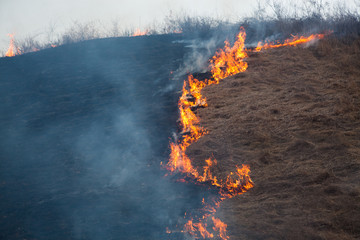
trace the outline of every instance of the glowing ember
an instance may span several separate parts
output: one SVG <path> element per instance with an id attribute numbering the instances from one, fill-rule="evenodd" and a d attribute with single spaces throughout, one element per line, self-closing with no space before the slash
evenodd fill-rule
<path id="1" fill-rule="evenodd" d="M 142 31 L 138 28 L 137 28 L 132 36 L 140 36 L 147 35 L 148 34 L 148 30 Z"/>
<path id="2" fill-rule="evenodd" d="M 8 34 L 8 35 L 10 38 L 10 43 L 9 48 L 5 55 L 5 56 L 10 57 L 16 56 L 15 55 L 15 49 L 14 38 L 14 34 Z"/>

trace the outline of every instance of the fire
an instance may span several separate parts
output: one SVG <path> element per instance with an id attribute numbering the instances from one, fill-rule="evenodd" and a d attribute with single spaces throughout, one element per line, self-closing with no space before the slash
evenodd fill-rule
<path id="1" fill-rule="evenodd" d="M 249 186 L 251 182 L 250 177 L 240 175 L 249 173 L 249 168 L 245 165 L 237 170 L 237 175 L 238 179 L 234 179 L 234 176 L 229 176 L 226 181 L 220 181 L 211 173 L 211 167 L 217 164 L 216 160 L 207 159 L 203 168 L 203 172 L 201 175 L 197 169 L 193 167 L 192 162 L 186 154 L 186 148 L 208 132 L 200 126 L 200 120 L 194 111 L 198 108 L 207 106 L 206 98 L 202 96 L 201 91 L 203 88 L 212 84 L 218 84 L 222 78 L 241 72 L 245 71 L 247 67 L 247 63 L 242 61 L 247 55 L 244 49 L 245 32 L 242 28 L 233 47 L 230 47 L 229 42 L 226 40 L 224 50 L 219 50 L 211 60 L 213 79 L 207 79 L 203 81 L 196 79 L 190 74 L 185 82 L 182 89 L 182 94 L 178 103 L 182 132 L 182 140 L 170 144 L 171 151 L 170 155 L 170 159 L 167 165 L 168 170 L 172 172 L 177 171 L 186 174 L 200 182 L 208 182 L 217 187 L 224 189 L 223 194 L 233 194 L 245 191 L 242 186 Z M 248 169 L 248 171 L 242 169 L 244 168 Z"/>
<path id="2" fill-rule="evenodd" d="M 228 41 L 225 41 L 225 45 L 224 50 L 220 49 L 211 60 L 211 69 L 212 75 L 217 84 L 219 80 L 220 80 L 237 73 L 246 71 L 248 64 L 242 60 L 247 57 L 247 52 L 244 50 L 246 34 L 243 27 L 237 36 L 237 40 L 231 48 Z"/>
<path id="3" fill-rule="evenodd" d="M 192 235 L 196 234 L 195 233 L 195 229 L 193 225 L 193 221 L 192 219 L 188 221 L 184 226 L 185 231 Z"/>
<path id="4" fill-rule="evenodd" d="M 206 229 L 207 225 L 206 223 L 204 224 L 201 222 L 197 223 L 195 223 L 194 226 L 196 227 L 200 234 L 204 239 L 207 238 L 213 238 L 214 236 L 213 234 L 208 232 Z"/>
<path id="5" fill-rule="evenodd" d="M 202 201 L 203 207 L 202 212 L 202 216 L 195 221 L 192 217 L 184 226 L 184 231 L 197 238 L 213 238 L 215 235 L 224 240 L 230 239 L 226 234 L 227 225 L 219 219 L 214 217 L 214 215 L 221 202 L 225 200 L 246 192 L 254 186 L 250 176 L 250 167 L 244 164 L 240 167 L 236 166 L 234 172 L 230 172 L 225 179 L 218 179 L 212 172 L 217 163 L 217 159 L 209 158 L 204 161 L 202 169 L 194 167 L 190 158 L 186 155 L 186 151 L 189 146 L 203 136 L 209 132 L 200 125 L 200 120 L 195 111 L 199 108 L 207 107 L 206 98 L 202 96 L 201 91 L 204 87 L 214 84 L 218 84 L 221 80 L 229 76 L 246 71 L 248 64 L 243 60 L 248 57 L 247 52 L 252 50 L 245 49 L 245 41 L 246 35 L 245 31 L 242 27 L 233 46 L 230 45 L 229 41 L 225 41 L 225 45 L 223 49 L 218 50 L 210 60 L 210 66 L 212 78 L 201 81 L 190 75 L 183 85 L 181 98 L 179 98 L 178 105 L 180 116 L 180 121 L 182 130 L 180 134 L 180 140 L 170 143 L 170 147 L 171 151 L 169 161 L 165 167 L 171 172 L 179 172 L 200 183 L 205 183 L 213 186 L 218 189 L 219 195 L 218 199 L 214 199 L 210 204 L 205 204 L 204 198 Z M 260 51 L 264 49 L 281 47 L 282 46 L 292 46 L 309 42 L 315 39 L 320 39 L 324 37 L 324 34 L 316 34 L 308 37 L 294 37 L 281 44 L 267 43 L 263 44 L 259 43 L 255 51 Z M 207 228 L 210 218 L 212 221 L 212 233 Z"/>
<path id="6" fill-rule="evenodd" d="M 219 231 L 219 237 L 224 240 L 229 239 L 229 238 L 226 234 L 226 232 L 227 224 L 223 223 L 221 220 L 214 217 L 212 217 L 212 220 L 214 224 L 213 230 L 215 231 Z"/>
<path id="7" fill-rule="evenodd" d="M 10 38 L 10 43 L 9 48 L 5 55 L 5 56 L 10 57 L 16 56 L 14 55 L 16 54 L 15 51 L 14 36 L 14 34 L 8 34 L 8 35 Z"/>
<path id="8" fill-rule="evenodd" d="M 142 31 L 138 28 L 137 28 L 132 36 L 140 36 L 147 35 L 149 31 L 148 30 Z"/>
<path id="9" fill-rule="evenodd" d="M 275 48 L 277 48 L 287 46 L 295 46 L 301 44 L 307 43 L 316 40 L 323 39 L 325 36 L 325 34 L 313 34 L 307 37 L 301 36 L 292 36 L 292 38 L 287 39 L 283 42 L 285 43 L 265 42 L 266 43 L 259 42 L 255 50 L 256 51 L 260 51 L 264 49 Z"/>
<path id="10" fill-rule="evenodd" d="M 169 171 L 174 172 L 176 171 L 184 174 L 200 183 L 208 183 L 219 189 L 220 199 L 210 204 L 206 204 L 203 200 L 205 214 L 203 215 L 202 220 L 195 222 L 191 219 L 184 225 L 184 230 L 190 234 L 195 235 L 199 234 L 202 238 L 213 238 L 215 235 L 207 230 L 207 226 L 206 219 L 216 212 L 216 209 L 222 200 L 233 197 L 246 191 L 251 188 L 253 184 L 249 175 L 250 170 L 248 165 L 243 165 L 241 168 L 237 167 L 235 174 L 231 173 L 225 180 L 216 178 L 212 172 L 212 168 L 217 165 L 217 160 L 209 158 L 205 160 L 203 168 L 201 171 L 194 167 L 191 160 L 186 154 L 186 149 L 204 135 L 207 134 L 207 130 L 200 126 L 200 118 L 194 113 L 197 108 L 207 107 L 206 99 L 202 96 L 201 91 L 203 88 L 212 84 L 218 84 L 220 80 L 226 77 L 240 72 L 244 72 L 247 68 L 247 63 L 242 60 L 248 56 L 245 50 L 245 39 L 246 35 L 243 28 L 238 35 L 233 47 L 230 47 L 230 43 L 226 40 L 224 49 L 219 50 L 211 60 L 211 65 L 212 79 L 208 79 L 201 81 L 190 75 L 183 85 L 182 94 L 178 102 L 181 126 L 181 139 L 170 144 L 171 151 L 169 161 L 166 167 Z M 226 225 L 220 225 L 221 221 L 215 218 L 213 230 L 219 232 L 218 236 L 226 240 Z"/>
<path id="11" fill-rule="evenodd" d="M 10 57 L 12 57 L 16 55 L 20 55 L 24 53 L 23 49 L 20 48 L 15 46 L 14 35 L 15 34 L 8 34 L 8 35 L 10 38 L 10 43 L 9 48 L 5 55 L 5 56 Z M 40 51 L 40 49 L 34 47 L 30 50 L 33 52 Z M 56 47 L 56 45 L 51 45 L 52 47 Z"/>

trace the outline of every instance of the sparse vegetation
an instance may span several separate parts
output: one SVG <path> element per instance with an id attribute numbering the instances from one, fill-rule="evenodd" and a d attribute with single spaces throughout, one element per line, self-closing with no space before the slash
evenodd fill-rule
<path id="1" fill-rule="evenodd" d="M 233 36 L 240 26 L 244 26 L 247 32 L 247 44 L 254 44 L 260 40 L 268 40 L 286 38 L 293 34 L 307 34 L 331 30 L 335 36 L 342 37 L 347 36 L 347 42 L 360 35 L 360 0 L 354 0 L 354 7 L 351 7 L 340 1 L 334 4 L 330 4 L 330 2 L 325 0 L 307 0 L 300 3 L 293 1 L 289 1 L 284 4 L 283 1 L 276 0 L 268 1 L 258 0 L 251 16 L 240 18 L 237 22 L 209 17 L 191 16 L 185 13 L 174 14 L 171 12 L 164 20 L 162 24 L 155 24 L 149 25 L 146 29 L 147 35 L 162 34 L 182 33 L 184 37 L 211 38 L 209 37 L 220 36 L 220 41 L 227 37 Z M 69 28 L 59 35 L 55 35 L 55 27 L 52 25 L 45 35 L 46 40 L 41 40 L 39 35 L 31 36 L 15 41 L 16 47 L 21 53 L 25 53 L 43 49 L 56 45 L 56 46 L 99 38 L 132 36 L 136 30 L 128 28 L 124 28 L 118 20 L 114 20 L 110 26 L 106 27 L 98 21 L 83 23 L 76 22 Z"/>

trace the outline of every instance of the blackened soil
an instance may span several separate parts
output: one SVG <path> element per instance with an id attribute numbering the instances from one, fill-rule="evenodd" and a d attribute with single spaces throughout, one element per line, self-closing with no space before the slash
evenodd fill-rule
<path id="1" fill-rule="evenodd" d="M 165 172 L 160 170 L 160 161 L 167 161 L 169 137 L 176 128 L 178 92 L 183 81 L 173 81 L 170 73 L 179 67 L 186 52 L 183 45 L 176 42 L 177 35 L 103 39 L 68 45 L 0 60 L 0 239 L 167 239 L 166 227 L 175 229 L 183 224 L 179 221 L 187 210 L 200 207 L 202 198 L 208 194 L 197 186 L 175 182 L 170 178 L 164 178 Z M 174 234 L 173 239 L 183 239 L 183 234 Z"/>

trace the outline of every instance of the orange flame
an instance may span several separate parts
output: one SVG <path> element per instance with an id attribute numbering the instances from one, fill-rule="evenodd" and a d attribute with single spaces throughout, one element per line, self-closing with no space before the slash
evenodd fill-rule
<path id="1" fill-rule="evenodd" d="M 207 159 L 201 172 L 193 166 L 191 160 L 186 154 L 186 149 L 200 138 L 207 133 L 206 129 L 200 126 L 200 120 L 194 111 L 200 107 L 207 107 L 206 99 L 202 96 L 201 91 L 203 88 L 212 84 L 218 84 L 220 80 L 226 77 L 240 72 L 244 72 L 247 68 L 247 63 L 242 60 L 248 56 L 245 50 L 245 39 L 246 35 L 243 27 L 238 35 L 233 47 L 226 40 L 224 49 L 220 49 L 211 60 L 211 65 L 212 79 L 208 79 L 201 81 L 189 75 L 182 88 L 182 94 L 178 102 L 182 131 L 180 134 L 182 139 L 174 143 L 170 143 L 171 152 L 169 161 L 167 165 L 167 169 L 172 172 L 180 172 L 185 174 L 198 182 L 210 184 L 218 188 L 221 196 L 220 201 L 235 196 L 244 192 L 251 188 L 253 184 L 249 175 L 250 170 L 248 165 L 243 165 L 241 168 L 237 167 L 235 174 L 231 173 L 225 180 L 219 179 L 213 175 L 211 170 L 217 163 L 216 159 Z M 185 231 L 192 235 L 199 235 L 204 238 L 213 238 L 215 235 L 207 230 L 206 218 L 215 213 L 220 202 L 214 202 L 213 205 L 207 204 L 203 200 L 204 207 L 203 211 L 208 213 L 202 216 L 203 220 L 194 223 L 192 219 L 187 222 L 184 227 Z M 226 239 L 226 225 L 220 225 L 221 221 L 216 219 L 214 222 L 214 231 L 218 231 L 221 238 Z"/>
<path id="2" fill-rule="evenodd" d="M 5 56 L 10 57 L 16 56 L 15 55 L 15 49 L 14 38 L 14 34 L 8 34 L 8 35 L 10 38 L 10 43 L 9 48 L 5 55 Z"/>
<path id="3" fill-rule="evenodd" d="M 188 221 L 184 226 L 185 231 L 192 235 L 194 235 L 196 230 L 195 229 L 193 225 L 193 221 L 192 219 Z"/>
<path id="4" fill-rule="evenodd" d="M 207 130 L 201 127 L 199 118 L 194 111 L 200 107 L 207 107 L 206 99 L 202 96 L 201 91 L 203 88 L 212 84 L 218 84 L 220 80 L 238 73 L 246 71 L 248 65 L 244 60 L 247 56 L 249 50 L 245 49 L 245 41 L 246 35 L 245 31 L 242 27 L 233 46 L 231 48 L 229 41 L 225 41 L 225 47 L 217 51 L 210 61 L 210 66 L 212 75 L 212 79 L 199 80 L 190 75 L 184 83 L 182 90 L 182 94 L 178 102 L 178 106 L 180 114 L 180 119 L 182 130 L 180 140 L 170 144 L 171 151 L 169 161 L 166 166 L 169 171 L 174 172 L 176 171 L 184 174 L 200 183 L 207 183 L 218 188 L 220 196 L 219 200 L 215 200 L 210 204 L 205 204 L 204 198 L 202 202 L 204 206 L 202 210 L 205 214 L 196 222 L 192 219 L 185 224 L 184 230 L 199 239 L 198 233 L 203 238 L 213 238 L 215 235 L 207 230 L 207 219 L 212 215 L 213 226 L 212 230 L 218 233 L 217 236 L 224 240 L 230 239 L 226 234 L 227 225 L 220 220 L 214 217 L 216 210 L 223 200 L 236 196 L 245 192 L 254 186 L 250 176 L 250 169 L 248 165 L 243 164 L 241 168 L 236 165 L 236 171 L 230 173 L 226 178 L 226 180 L 220 179 L 213 175 L 211 170 L 217 163 L 216 159 L 206 159 L 202 170 L 196 168 L 192 165 L 192 161 L 186 154 L 186 149 L 204 135 L 207 134 Z M 315 39 L 319 39 L 324 38 L 324 34 L 316 34 L 308 37 L 294 37 L 281 44 L 267 43 L 263 44 L 259 43 L 255 51 L 261 51 L 262 49 L 275 48 L 283 46 L 292 46 L 309 42 Z"/>
<path id="5" fill-rule="evenodd" d="M 148 30 L 142 31 L 138 28 L 137 28 L 132 36 L 140 36 L 147 35 L 149 31 Z"/>
<path id="6" fill-rule="evenodd" d="M 229 238 L 226 234 L 226 232 L 227 224 L 223 223 L 221 220 L 214 217 L 212 217 L 212 218 L 214 225 L 213 230 L 215 231 L 219 231 L 219 237 L 224 240 L 229 239 Z"/>
<path id="7" fill-rule="evenodd" d="M 246 71 L 248 64 L 242 60 L 247 57 L 247 53 L 244 49 L 245 45 L 245 41 L 246 35 L 245 31 L 242 27 L 241 30 L 237 36 L 237 40 L 231 48 L 228 41 L 225 41 L 225 45 L 224 50 L 220 49 L 211 60 L 212 65 L 211 66 L 211 70 L 213 77 L 218 84 L 218 81 L 227 77 L 233 75 L 237 73 Z"/>
<path id="8" fill-rule="evenodd" d="M 192 162 L 186 154 L 186 148 L 208 132 L 200 126 L 200 120 L 194 112 L 194 109 L 207 106 L 206 98 L 202 97 L 201 90 L 205 87 L 212 84 L 218 84 L 222 78 L 241 72 L 245 71 L 247 67 L 247 63 L 242 61 L 247 55 L 244 49 L 245 32 L 242 28 L 233 47 L 230 47 L 228 41 L 226 41 L 224 50 L 219 50 L 211 61 L 213 79 L 207 79 L 203 81 L 196 80 L 191 74 L 184 83 L 182 90 L 182 94 L 179 100 L 178 105 L 180 113 L 180 118 L 182 129 L 181 135 L 183 139 L 175 143 L 170 144 L 171 151 L 169 161 L 166 167 L 172 172 L 177 171 L 184 173 L 200 182 L 208 182 L 217 187 L 223 189 L 222 194 L 227 196 L 244 192 L 249 188 L 252 183 L 248 174 L 250 170 L 248 166 L 244 165 L 241 169 L 237 168 L 237 174 L 228 177 L 226 181 L 220 181 L 211 173 L 211 167 L 217 164 L 216 160 L 207 159 L 203 168 L 203 172 L 201 175 L 197 169 L 193 167 Z"/>
<path id="9" fill-rule="evenodd" d="M 198 222 L 200 223 L 194 223 L 193 225 L 196 227 L 200 234 L 204 239 L 207 238 L 212 238 L 215 236 L 212 233 L 208 232 L 206 228 L 207 226 L 206 222 L 204 225 L 202 222 Z"/>
<path id="10" fill-rule="evenodd" d="M 260 51 L 264 49 L 275 48 L 277 48 L 287 46 L 295 46 L 300 44 L 309 43 L 309 42 L 317 40 L 322 39 L 325 37 L 325 34 L 313 34 L 307 37 L 301 36 L 300 37 L 296 36 L 292 36 L 292 38 L 287 39 L 283 42 L 285 43 L 266 42 L 265 43 L 259 42 L 255 50 L 256 51 Z"/>

